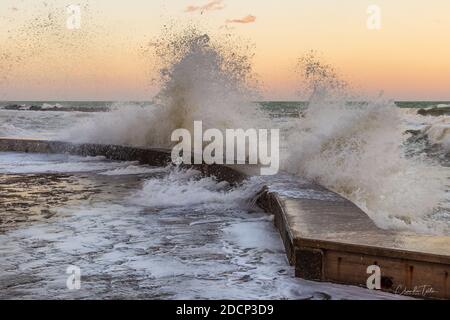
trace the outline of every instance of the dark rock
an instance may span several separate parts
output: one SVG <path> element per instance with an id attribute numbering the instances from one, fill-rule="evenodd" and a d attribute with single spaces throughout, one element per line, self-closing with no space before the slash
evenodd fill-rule
<path id="1" fill-rule="evenodd" d="M 406 129 L 405 134 L 411 134 L 412 136 L 416 136 L 422 133 L 422 131 L 420 130 L 409 129 L 411 130 L 407 130 Z"/>
<path id="2" fill-rule="evenodd" d="M 13 104 L 5 106 L 4 105 L 3 109 L 8 110 L 18 110 L 22 108 L 22 106 L 16 104 Z"/>
<path id="3" fill-rule="evenodd" d="M 70 107 L 60 107 L 56 106 L 45 108 L 41 106 L 35 105 L 30 106 L 26 106 L 15 104 L 11 104 L 3 107 L 4 110 L 14 110 L 37 111 L 50 111 L 55 112 L 53 111 L 66 112 L 108 112 L 110 109 L 107 107 L 88 107 L 90 106 L 82 107 L 76 107 L 78 106 Z"/>
<path id="4" fill-rule="evenodd" d="M 435 116 L 450 115 L 450 107 L 441 107 L 439 108 L 423 109 L 419 109 L 417 112 L 417 114 L 424 116 Z"/>

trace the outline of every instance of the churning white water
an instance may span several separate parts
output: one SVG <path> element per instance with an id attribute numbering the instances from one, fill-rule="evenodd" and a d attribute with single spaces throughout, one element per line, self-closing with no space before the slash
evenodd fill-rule
<path id="1" fill-rule="evenodd" d="M 9 201 L 22 197 L 24 192 L 30 191 L 19 212 L 10 214 L 10 221 L 15 221 L 27 211 L 30 215 L 44 212 L 39 220 L 16 222 L 9 226 L 4 212 L 0 220 L 0 299 L 19 297 L 29 299 L 261 299 L 400 299 L 404 297 L 348 286 L 309 282 L 294 277 L 293 270 L 288 264 L 283 245 L 270 217 L 250 202 L 260 183 L 255 179 L 240 187 L 233 187 L 210 178 L 204 178 L 197 171 L 172 168 L 154 168 L 118 162 L 110 163 L 101 159 L 9 153 L 0 155 L 3 164 L 0 168 L 0 193 L 9 188 Z M 77 266 L 82 270 L 81 290 L 68 290 L 66 268 L 71 265 Z M 49 180 L 33 190 L 22 191 L 21 186 L 23 182 L 31 184 L 34 179 Z M 27 163 L 13 174 L 9 174 L 7 163 Z M 45 166 L 45 160 L 52 164 L 59 162 L 59 172 L 48 175 L 50 165 Z M 103 163 L 103 167 L 92 172 L 92 163 Z M 77 174 L 70 171 L 75 160 L 79 163 Z M 29 175 L 29 165 L 33 165 L 33 174 Z"/>

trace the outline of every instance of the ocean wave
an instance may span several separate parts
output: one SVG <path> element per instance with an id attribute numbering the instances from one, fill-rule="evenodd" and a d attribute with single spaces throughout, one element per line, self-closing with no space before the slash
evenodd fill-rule
<path id="1" fill-rule="evenodd" d="M 0 126 L 0 135 L 1 137 L 12 136 L 32 136 L 33 132 L 33 131 L 18 127 L 15 125 L 11 123 L 1 123 Z"/>
<path id="2" fill-rule="evenodd" d="M 446 201 L 446 194 L 449 176 L 448 170 L 419 158 L 406 157 L 403 147 L 405 140 L 401 115 L 394 103 L 380 98 L 362 104 L 350 105 L 345 102 L 349 100 L 347 93 L 342 87 L 329 89 L 323 85 L 320 90 L 316 90 L 310 100 L 309 106 L 303 117 L 291 123 L 291 128 L 287 135 L 287 151 L 284 162 L 289 172 L 314 180 L 351 200 L 364 210 L 382 228 L 401 228 L 416 229 L 413 222 L 422 221 L 431 215 Z M 305 66 L 310 73 L 319 72 L 311 77 L 316 81 L 327 84 L 340 83 L 339 81 L 321 80 L 322 76 L 338 77 L 333 71 L 324 72 L 328 66 L 312 58 L 311 64 Z"/>
<path id="3" fill-rule="evenodd" d="M 450 116 L 439 116 L 437 117 L 430 117 L 422 118 L 424 117 L 409 118 L 408 125 L 409 127 L 407 132 L 413 136 L 408 140 L 416 153 L 423 152 L 431 155 L 432 157 L 440 159 L 446 159 L 450 161 Z"/>
<path id="4" fill-rule="evenodd" d="M 145 182 L 142 189 L 135 195 L 130 198 L 131 203 L 154 208 L 158 208 L 177 207 L 199 205 L 206 207 L 224 210 L 228 208 L 246 208 L 250 209 L 254 208 L 253 197 L 262 188 L 262 184 L 256 178 L 252 179 L 237 187 L 232 187 L 226 181 L 219 182 L 213 177 L 204 177 L 198 170 L 172 168 L 168 174 L 162 178 L 151 178 Z"/>
<path id="5" fill-rule="evenodd" d="M 443 117 L 432 124 L 428 125 L 422 130 L 423 134 L 427 135 L 429 141 L 433 144 L 438 144 L 442 146 L 446 151 L 450 151 L 450 117 Z"/>

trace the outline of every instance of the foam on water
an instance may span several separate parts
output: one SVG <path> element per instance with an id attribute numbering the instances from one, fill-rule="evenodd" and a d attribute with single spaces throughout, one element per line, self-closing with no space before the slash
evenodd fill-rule
<path id="1" fill-rule="evenodd" d="M 142 186 L 136 184 L 136 179 L 123 180 L 124 176 L 102 176 L 101 182 L 95 179 L 98 175 L 82 175 L 93 180 L 88 184 L 97 191 L 89 198 L 61 207 L 53 207 L 55 217 L 32 223 L 0 234 L 0 298 L 20 297 L 27 299 L 259 299 L 399 299 L 405 298 L 355 287 L 305 281 L 294 277 L 294 271 L 288 264 L 280 236 L 273 226 L 272 218 L 256 208 L 250 213 L 252 191 L 255 183 L 233 188 L 215 180 L 201 177 L 197 171 L 173 169 L 166 170 L 162 176 L 147 179 Z M 71 265 L 79 266 L 82 273 L 80 290 L 68 290 L 66 268 Z M 92 159 L 85 159 L 88 164 Z"/>
<path id="2" fill-rule="evenodd" d="M 174 169 L 162 179 L 156 178 L 148 180 L 144 183 L 143 189 L 131 197 L 131 201 L 135 204 L 152 207 L 159 208 L 194 205 L 208 207 L 220 208 L 224 210 L 228 208 L 245 208 L 250 209 L 255 206 L 250 199 L 263 187 L 258 178 L 251 179 L 238 188 L 233 188 L 226 182 L 219 182 L 213 177 L 203 177 L 199 171 L 193 170 L 184 170 Z"/>
<path id="3" fill-rule="evenodd" d="M 441 145 L 445 151 L 450 152 L 450 116 L 441 116 L 436 119 L 432 119 L 435 121 L 429 121 L 432 123 L 427 124 L 422 130 L 423 133 L 426 134 L 429 140 L 432 144 Z"/>
<path id="4" fill-rule="evenodd" d="M 6 298 L 19 294 L 26 299 L 88 299 L 94 297 L 98 299 L 163 299 L 370 299 L 401 299 L 405 297 L 391 295 L 355 287 L 311 282 L 295 278 L 292 269 L 287 262 L 281 241 L 270 220 L 262 214 L 250 216 L 244 212 L 235 211 L 229 214 L 206 212 L 199 208 L 169 209 L 158 213 L 148 214 L 142 213 L 142 209 L 116 204 L 99 203 L 88 207 L 74 207 L 65 209 L 64 217 L 27 227 L 0 235 L 0 265 L 3 271 L 0 277 L 0 298 Z M 80 266 L 82 272 L 82 285 L 80 290 L 67 290 L 66 285 L 67 276 L 66 269 L 70 265 Z M 214 217 L 218 220 L 212 223 L 194 224 L 207 214 L 210 218 Z"/>

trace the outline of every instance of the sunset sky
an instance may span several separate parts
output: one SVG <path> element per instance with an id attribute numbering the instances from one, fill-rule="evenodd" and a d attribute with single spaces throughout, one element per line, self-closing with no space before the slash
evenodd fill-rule
<path id="1" fill-rule="evenodd" d="M 249 41 L 255 48 L 254 68 L 262 83 L 264 98 L 270 100 L 298 100 L 299 78 L 296 68 L 298 58 L 307 51 L 316 50 L 346 78 L 358 90 L 373 96 L 384 90 L 385 96 L 399 100 L 450 100 L 450 0 L 371 0 L 263 0 L 138 0 L 122 1 L 100 0 L 1 0 L 0 5 L 0 100 L 149 100 L 158 89 L 151 82 L 151 61 L 143 57 L 141 47 L 160 34 L 163 25 L 174 21 L 180 24 L 194 24 L 209 31 L 220 33 L 227 28 L 238 37 Z M 66 26 L 66 7 L 72 4 L 81 4 L 81 29 L 69 31 Z M 370 30 L 367 26 L 368 15 L 367 10 L 370 5 L 377 5 L 381 10 L 381 30 Z"/>

